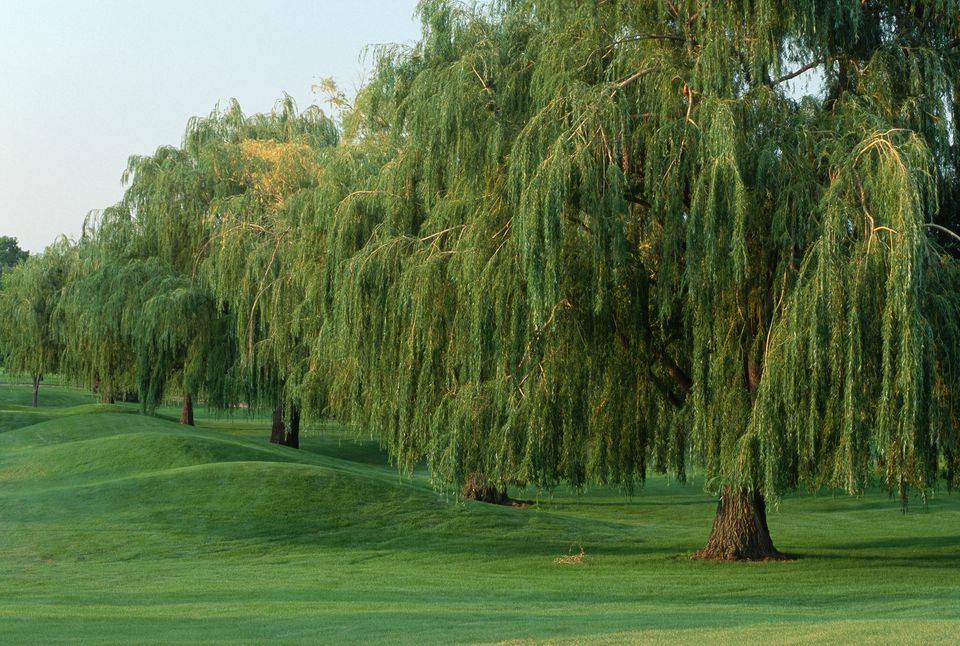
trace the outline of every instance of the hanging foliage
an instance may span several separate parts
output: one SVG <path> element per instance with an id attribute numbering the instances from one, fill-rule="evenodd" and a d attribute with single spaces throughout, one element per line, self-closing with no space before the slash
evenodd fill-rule
<path id="1" fill-rule="evenodd" d="M 439 489 L 486 491 L 501 501 L 508 485 L 612 483 L 632 491 L 652 468 L 683 480 L 692 464 L 720 500 L 703 558 L 777 558 L 766 522 L 766 503 L 798 487 L 837 487 L 856 494 L 877 483 L 907 499 L 960 480 L 960 262 L 960 82 L 960 7 L 954 2 L 732 0 L 727 2 L 510 0 L 473 4 L 426 0 L 419 5 L 424 37 L 412 47 L 379 47 L 372 79 L 352 102 L 327 83 L 343 113 L 339 122 L 284 98 L 270 114 L 245 116 L 236 103 L 189 123 L 182 145 L 130 160 L 125 199 L 94 222 L 78 246 L 57 310 L 65 369 L 110 394 L 136 383 L 148 409 L 169 389 L 202 395 L 217 405 L 240 401 L 273 412 L 275 440 L 294 444 L 300 418 L 336 417 L 378 438 L 403 470 L 426 463 Z"/>
<path id="2" fill-rule="evenodd" d="M 61 237 L 41 254 L 22 257 L 16 265 L 5 268 L 0 279 L 0 352 L 5 370 L 14 375 L 25 375 L 30 377 L 33 389 L 33 407 L 39 406 L 39 388 L 44 376 L 56 371 L 60 368 L 64 347 L 57 336 L 55 313 L 63 289 L 69 278 L 69 270 L 74 252 L 68 241 Z"/>
<path id="3" fill-rule="evenodd" d="M 317 336 L 313 382 L 329 392 L 331 410 L 379 436 L 404 468 L 426 459 L 438 485 L 457 487 L 478 472 L 493 483 L 613 482 L 632 488 L 652 466 L 683 477 L 691 459 L 722 499 L 707 557 L 763 557 L 777 554 L 769 540 L 738 546 L 721 515 L 751 509 L 759 533 L 767 532 L 763 500 L 800 486 L 840 486 L 855 494 L 876 479 L 896 491 L 928 493 L 940 474 L 956 479 L 956 262 L 948 230 L 956 221 L 956 33 L 960 12 L 955 3 L 838 3 L 504 2 L 475 6 L 436 1 L 421 3 L 424 38 L 410 50 L 382 50 L 373 80 L 357 100 L 356 146 L 382 150 L 387 161 L 371 169 L 353 165 L 338 198 L 317 199 L 318 220 L 327 270 L 318 274 L 326 332 Z M 814 68 L 823 76 L 807 93 L 789 83 Z"/>

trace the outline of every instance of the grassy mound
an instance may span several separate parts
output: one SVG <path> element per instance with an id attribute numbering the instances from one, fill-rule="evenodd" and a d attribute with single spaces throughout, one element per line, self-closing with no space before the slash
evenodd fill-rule
<path id="1" fill-rule="evenodd" d="M 95 403 L 95 397 L 88 392 L 80 389 L 57 385 L 50 385 L 42 384 L 39 391 L 39 405 L 43 408 L 63 408 Z M 8 380 L 4 380 L 0 385 L 0 408 L 11 406 L 17 406 L 33 410 L 32 405 L 32 388 L 20 383 L 12 383 Z"/>
<path id="2" fill-rule="evenodd" d="M 40 408 L 32 407 L 32 388 L 20 384 L 0 383 L 0 433 L 11 430 L 28 426 L 57 417 L 77 415 L 82 413 L 108 409 L 94 403 L 94 398 L 86 391 L 58 386 L 41 386 Z"/>
<path id="3" fill-rule="evenodd" d="M 770 642 L 951 643 L 960 626 L 960 500 L 945 494 L 905 516 L 883 493 L 859 498 L 803 495 L 785 499 L 769 520 L 777 546 L 802 557 L 794 563 L 734 564 L 692 562 L 685 557 L 706 539 L 715 505 L 698 484 L 683 487 L 655 477 L 633 501 L 605 488 L 578 495 L 560 489 L 528 510 L 446 500 L 429 489 L 425 477 L 400 478 L 372 443 L 354 443 L 335 427 L 306 433 L 301 451 L 267 444 L 268 426 L 258 419 L 210 421 L 205 428 L 185 428 L 171 421 L 84 405 L 80 407 L 0 414 L 34 416 L 0 434 L 0 614 L 0 634 L 7 643 L 443 643 L 456 642 L 659 643 L 766 643 Z"/>

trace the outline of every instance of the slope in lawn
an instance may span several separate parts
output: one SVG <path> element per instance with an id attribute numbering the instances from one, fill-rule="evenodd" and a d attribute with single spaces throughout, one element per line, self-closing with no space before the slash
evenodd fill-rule
<path id="1" fill-rule="evenodd" d="M 32 407 L 32 387 L 3 382 L 0 386 L 0 433 L 11 430 L 28 426 L 57 417 L 112 408 L 105 406 L 99 406 L 94 403 L 94 399 L 88 392 L 57 386 L 41 387 L 42 395 L 37 408 Z"/>
<path id="2" fill-rule="evenodd" d="M 198 429 L 190 429 L 164 420 L 136 415 L 97 413 L 54 419 L 0 435 L 0 514 L 22 530 L 8 539 L 8 548 L 17 547 L 24 558 L 82 558 L 115 559 L 196 555 L 224 549 L 266 551 L 298 545 L 359 546 L 450 550 L 444 539 L 462 535 L 468 538 L 456 543 L 456 549 L 497 549 L 499 532 L 521 524 L 546 535 L 564 535 L 569 520 L 544 514 L 523 514 L 511 509 L 478 510 L 476 504 L 466 508 L 443 499 L 420 482 L 401 481 L 394 471 Z M 71 532 L 52 531 L 69 525 Z M 520 545 L 523 552 L 537 543 Z M 553 548 L 567 544 L 562 537 Z M 29 528 L 45 529 L 38 535 Z"/>
<path id="3" fill-rule="evenodd" d="M 734 564 L 692 562 L 682 557 L 703 543 L 716 503 L 697 486 L 683 487 L 652 477 L 643 495 L 631 500 L 603 487 L 579 496 L 561 489 L 534 508 L 515 509 L 449 501 L 431 491 L 424 478 L 402 479 L 370 448 L 349 447 L 334 436 L 304 438 L 304 451 L 268 445 L 265 430 L 246 425 L 234 435 L 226 421 L 215 430 L 194 429 L 139 415 L 94 412 L 60 417 L 0 434 L 0 632 L 4 641 L 118 643 L 434 643 L 550 640 L 561 643 L 751 643 L 799 641 L 897 643 L 951 643 L 960 627 L 960 500 L 938 494 L 928 509 L 900 515 L 897 503 L 878 493 L 859 498 L 803 495 L 785 499 L 769 521 L 779 548 L 804 556 L 794 563 Z M 580 564 L 558 565 L 553 561 L 583 545 L 587 555 Z"/>
<path id="4" fill-rule="evenodd" d="M 31 487 L 47 487 L 65 480 L 87 485 L 92 481 L 210 463 L 262 459 L 288 461 L 296 457 L 223 436 L 186 428 L 160 419 L 137 415 L 98 412 L 53 419 L 0 435 L 0 481 L 23 481 Z"/>
<path id="5" fill-rule="evenodd" d="M 80 389 L 57 385 L 41 385 L 39 391 L 38 402 L 40 409 L 51 408 L 60 408 L 95 403 L 95 397 L 90 393 Z M 12 383 L 8 381 L 0 384 L 0 407 L 12 405 L 32 408 L 32 400 L 33 392 L 31 386 L 20 383 Z"/>

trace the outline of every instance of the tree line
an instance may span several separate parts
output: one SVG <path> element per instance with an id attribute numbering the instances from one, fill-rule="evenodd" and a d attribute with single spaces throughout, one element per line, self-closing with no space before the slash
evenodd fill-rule
<path id="1" fill-rule="evenodd" d="M 953 0 L 800 2 L 776 0 L 746 2 L 503 0 L 478 5 L 426 0 L 420 4 L 423 38 L 411 47 L 379 47 L 372 77 L 354 98 L 336 94 L 337 120 L 313 106 L 301 112 L 287 96 L 268 114 L 245 115 L 236 102 L 189 122 L 181 144 L 129 159 L 122 201 L 88 218 L 79 241 L 59 241 L 2 276 L 0 319 L 6 367 L 34 376 L 56 371 L 96 390 L 105 401 L 134 394 L 148 413 L 171 393 L 183 397 L 183 423 L 192 423 L 192 402 L 201 399 L 217 409 L 242 405 L 273 413 L 272 441 L 297 447 L 301 420 L 337 419 L 379 439 L 401 470 L 427 464 L 436 486 L 502 502 L 509 486 L 605 483 L 633 490 L 652 470 L 683 479 L 694 469 L 718 497 L 717 517 L 701 558 L 778 558 L 766 523 L 766 504 L 799 487 L 834 487 L 856 494 L 878 484 L 906 499 L 960 481 L 960 237 L 960 8 Z M 806 71 L 816 75 L 806 89 L 795 85 Z"/>

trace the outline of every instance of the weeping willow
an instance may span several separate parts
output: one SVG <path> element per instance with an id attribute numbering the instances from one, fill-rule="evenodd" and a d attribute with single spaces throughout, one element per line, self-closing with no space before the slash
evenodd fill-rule
<path id="1" fill-rule="evenodd" d="M 402 470 L 426 463 L 438 488 L 611 484 L 633 491 L 652 470 L 684 480 L 694 468 L 718 499 L 718 514 L 702 558 L 777 558 L 766 524 L 766 504 L 797 488 L 835 487 L 856 494 L 879 484 L 907 501 L 960 481 L 960 236 L 960 7 L 955 0 L 918 2 L 757 0 L 749 2 L 506 0 L 477 4 L 424 0 L 419 7 L 424 37 L 412 47 L 379 47 L 372 79 L 335 122 L 314 107 L 299 113 L 288 96 L 269 114 L 246 116 L 235 103 L 189 123 L 182 145 L 130 160 L 125 198 L 93 221 L 63 267 L 67 275 L 52 314 L 63 369 L 110 395 L 136 388 L 149 410 L 166 392 L 197 393 L 219 407 L 241 402 L 274 412 L 274 430 L 333 416 L 379 439 Z"/>
<path id="2" fill-rule="evenodd" d="M 130 331 L 136 325 L 141 303 L 136 297 L 144 277 L 128 271 L 122 258 L 114 256 L 113 250 L 123 248 L 131 236 L 128 221 L 115 209 L 107 209 L 101 214 L 91 214 L 85 223 L 83 235 L 76 245 L 76 258 L 70 269 L 70 277 L 58 302 L 56 311 L 57 331 L 63 346 L 61 365 L 63 373 L 74 381 L 94 390 L 105 401 L 111 401 L 119 395 L 138 391 L 137 369 Z"/>
<path id="3" fill-rule="evenodd" d="M 322 314 L 307 382 L 332 413 L 371 430 L 406 469 L 425 459 L 438 485 L 456 487 L 477 471 L 496 485 L 607 482 L 633 488 L 651 468 L 684 478 L 691 461 L 704 471 L 708 490 L 721 494 L 720 511 L 704 557 L 762 557 L 776 554 L 771 542 L 734 536 L 721 517 L 739 499 L 765 534 L 764 502 L 798 487 L 834 486 L 857 494 L 872 482 L 928 496 L 939 478 L 957 481 L 957 248 L 949 232 L 957 223 L 957 103 L 959 6 L 954 2 L 517 2 L 474 5 L 429 0 L 420 4 L 424 38 L 412 48 L 381 48 L 374 79 L 358 98 L 345 151 L 315 191 L 317 218 L 306 237 L 323 258 L 308 289 Z"/>
<path id="4" fill-rule="evenodd" d="M 190 124 L 186 139 L 189 148 L 197 146 L 208 177 L 224 188 L 210 201 L 204 217 L 210 229 L 199 270 L 221 307 L 230 310 L 234 324 L 232 334 L 238 340 L 237 371 L 241 378 L 240 398 L 255 407 L 274 410 L 274 441 L 296 446 L 303 395 L 301 387 L 308 356 L 304 330 L 316 317 L 303 295 L 303 276 L 309 272 L 296 241 L 301 218 L 312 204 L 312 189 L 318 184 L 326 151 L 336 145 L 339 135 L 332 121 L 315 106 L 300 113 L 289 96 L 270 114 L 244 115 L 237 104 Z"/>
<path id="5" fill-rule="evenodd" d="M 0 276 L 0 353 L 5 369 L 12 374 L 30 376 L 33 388 L 33 407 L 38 406 L 39 388 L 44 376 L 59 369 L 63 350 L 57 331 L 56 309 L 63 290 L 69 279 L 69 270 L 73 260 L 73 249 L 67 240 L 61 237 L 41 254 L 29 256 L 16 265 L 6 268 Z"/>
<path id="6" fill-rule="evenodd" d="M 184 423 L 192 423 L 192 396 L 202 397 L 209 406 L 224 408 L 243 402 L 249 409 L 272 408 L 298 418 L 306 355 L 304 326 L 315 317 L 306 308 L 302 291 L 301 247 L 292 246 L 300 218 L 312 211 L 298 195 L 317 185 L 323 152 L 337 143 L 338 133 L 332 121 L 315 108 L 299 113 L 288 96 L 270 114 L 244 115 L 237 102 L 189 122 L 181 146 L 162 146 L 153 155 L 131 157 L 122 180 L 128 185 L 121 202 L 89 218 L 56 311 L 60 341 L 65 345 L 62 364 L 66 374 L 98 391 L 107 401 L 120 394 L 137 393 L 145 410 L 151 413 L 166 395 L 177 394 L 184 396 Z"/>

